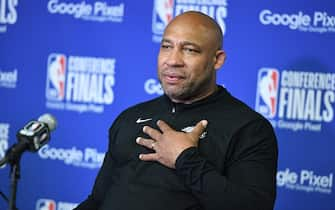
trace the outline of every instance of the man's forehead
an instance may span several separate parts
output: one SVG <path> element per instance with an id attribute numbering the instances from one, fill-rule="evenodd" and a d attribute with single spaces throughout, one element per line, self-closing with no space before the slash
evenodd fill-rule
<path id="1" fill-rule="evenodd" d="M 182 17 L 174 19 L 168 24 L 165 30 L 169 30 L 171 28 L 176 28 L 181 27 L 186 29 L 189 28 L 193 30 L 195 29 L 198 30 L 211 30 L 212 28 L 212 27 L 209 22 L 202 18 L 193 18 L 186 16 L 188 17 Z"/>
<path id="2" fill-rule="evenodd" d="M 164 36 L 161 42 L 164 43 L 166 43 L 173 44 L 186 46 L 184 45 L 194 45 L 192 46 L 200 47 L 198 43 L 194 41 L 188 40 L 179 40 L 171 38 L 172 39 L 168 38 L 164 38 Z"/>
<path id="3" fill-rule="evenodd" d="M 200 46 L 205 45 L 212 43 L 215 35 L 205 28 L 201 26 L 194 26 L 196 27 L 180 25 L 176 26 L 171 25 L 171 27 L 167 28 L 163 36 L 163 40 L 166 42 L 185 44 L 191 44 Z"/>
<path id="4" fill-rule="evenodd" d="M 208 16 L 202 13 L 194 11 L 190 11 L 181 14 L 181 15 L 175 17 L 167 26 L 163 35 L 173 33 L 173 36 L 176 36 L 176 32 L 180 30 L 184 33 L 189 33 L 187 34 L 181 34 L 184 36 L 190 35 L 189 38 L 194 39 L 192 38 L 202 39 L 198 41 L 204 42 L 207 38 L 207 42 L 214 42 L 215 47 L 221 48 L 222 42 L 222 33 L 220 27 L 215 20 Z"/>

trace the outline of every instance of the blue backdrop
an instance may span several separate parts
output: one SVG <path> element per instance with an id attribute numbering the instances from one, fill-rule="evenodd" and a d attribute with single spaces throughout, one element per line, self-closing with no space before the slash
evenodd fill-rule
<path id="1" fill-rule="evenodd" d="M 152 0 L 148 1 L 112 0 L 52 0 L 36 1 L 0 0 L 0 158 L 4 156 L 7 149 L 16 142 L 16 132 L 29 121 L 37 118 L 44 113 L 50 113 L 58 119 L 58 127 L 52 134 L 51 141 L 36 153 L 24 153 L 21 162 L 21 175 L 17 195 L 17 205 L 20 210 L 70 210 L 89 194 L 106 151 L 108 128 L 119 113 L 127 107 L 163 94 L 156 76 L 156 61 L 162 32 L 171 18 L 187 10 L 200 10 L 215 18 L 224 32 L 224 48 L 227 53 L 227 61 L 218 74 L 218 83 L 223 85 L 233 94 L 270 120 L 277 134 L 279 147 L 279 165 L 277 175 L 278 193 L 275 210 L 335 210 L 334 183 L 335 157 L 332 151 L 335 147 L 334 111 L 335 107 L 335 66 L 333 52 L 335 48 L 335 2 L 331 0 L 318 1 L 288 0 L 277 1 L 207 0 Z M 10 169 L 8 165 L 0 169 L 0 190 L 9 196 Z M 0 209 L 7 209 L 7 203 L 0 198 Z"/>

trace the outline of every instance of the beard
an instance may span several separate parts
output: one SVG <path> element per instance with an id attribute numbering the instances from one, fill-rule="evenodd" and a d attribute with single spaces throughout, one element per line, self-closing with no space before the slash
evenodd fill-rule
<path id="1" fill-rule="evenodd" d="M 206 76 L 201 78 L 201 80 L 197 79 L 189 80 L 187 80 L 187 78 L 179 84 L 173 85 L 164 83 L 160 77 L 159 76 L 159 80 L 162 86 L 162 88 L 164 92 L 173 102 L 190 103 L 199 100 L 208 95 L 211 93 L 211 89 L 213 85 L 213 80 L 215 84 L 216 86 L 215 79 L 216 78 L 213 79 L 213 75 L 208 73 L 207 72 Z"/>

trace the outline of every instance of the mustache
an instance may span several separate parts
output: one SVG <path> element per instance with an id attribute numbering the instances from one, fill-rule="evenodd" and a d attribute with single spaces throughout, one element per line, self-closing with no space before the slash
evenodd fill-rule
<path id="1" fill-rule="evenodd" d="M 168 68 L 170 69 L 164 69 L 161 71 L 161 75 L 163 76 L 178 77 L 185 78 L 186 76 L 185 72 L 179 69 L 177 70 L 178 69 L 174 69 Z"/>

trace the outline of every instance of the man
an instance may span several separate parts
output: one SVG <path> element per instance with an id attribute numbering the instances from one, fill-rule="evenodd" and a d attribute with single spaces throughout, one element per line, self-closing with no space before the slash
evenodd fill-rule
<path id="1" fill-rule="evenodd" d="M 75 209 L 80 210 L 187 210 L 263 210 L 273 209 L 276 194 L 275 177 L 277 165 L 277 142 L 272 128 L 268 121 L 229 94 L 223 87 L 216 85 L 216 72 L 225 62 L 225 53 L 222 49 L 222 32 L 217 23 L 208 16 L 198 12 L 190 11 L 179 15 L 168 24 L 164 33 L 158 58 L 158 75 L 165 95 L 127 109 L 116 119 L 110 130 L 110 137 L 109 149 L 90 196 Z"/>

